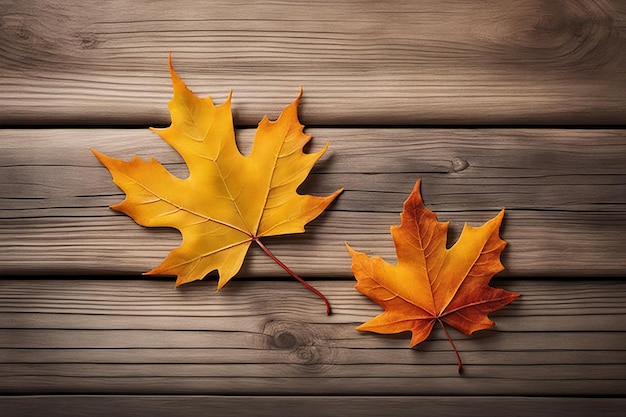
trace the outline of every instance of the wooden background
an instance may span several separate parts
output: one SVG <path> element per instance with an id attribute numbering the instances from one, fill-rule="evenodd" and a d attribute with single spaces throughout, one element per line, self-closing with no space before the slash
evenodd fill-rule
<path id="1" fill-rule="evenodd" d="M 359 416 L 470 415 L 622 415 L 626 402 L 626 129 L 626 3 L 619 0 L 392 1 L 322 0 L 292 1 L 0 0 L 0 414 L 6 416 L 163 415 Z M 261 116 L 274 117 L 304 89 L 299 116 L 312 136 L 311 152 L 330 141 L 330 148 L 301 190 L 322 195 L 344 186 L 344 194 L 302 234 L 266 239 L 271 251 L 329 296 L 335 314 L 326 317 L 321 303 L 258 250 L 251 250 L 239 277 L 217 294 L 215 277 L 174 289 L 173 279 L 141 277 L 181 241 L 176 230 L 142 228 L 108 207 L 124 197 L 88 147 L 121 158 L 154 156 L 180 176 L 187 170 L 177 154 L 147 128 L 169 124 L 167 103 L 172 95 L 166 57 L 170 51 L 179 76 L 200 96 L 210 94 L 218 104 L 232 91 L 239 146 L 246 153 Z M 502 259 L 507 269 L 493 283 L 524 296 L 492 316 L 498 325 L 468 338 L 452 330 L 465 364 L 464 376 L 456 375 L 456 360 L 440 328 L 414 350 L 408 349 L 409 335 L 386 336 L 355 332 L 354 327 L 381 312 L 377 305 L 355 291 L 344 240 L 360 250 L 395 261 L 389 226 L 398 223 L 402 205 L 417 178 L 422 178 L 425 203 L 451 224 L 451 240 L 456 239 L 464 221 L 479 225 L 506 207 L 502 237 L 509 242 Z"/>

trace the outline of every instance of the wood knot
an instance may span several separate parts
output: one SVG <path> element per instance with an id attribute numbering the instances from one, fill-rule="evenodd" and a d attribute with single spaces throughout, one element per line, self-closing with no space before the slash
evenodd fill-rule
<path id="1" fill-rule="evenodd" d="M 271 350 L 281 351 L 285 361 L 291 365 L 301 367 L 308 372 L 317 372 L 332 362 L 329 358 L 333 353 L 319 328 L 306 323 L 291 321 L 273 320 L 266 323 L 263 332 L 267 337 L 267 348 Z"/>
<path id="2" fill-rule="evenodd" d="M 318 336 L 313 328 L 307 324 L 298 322 L 277 320 L 273 320 L 266 323 L 263 333 L 268 336 L 268 348 L 273 349 L 294 350 L 302 346 L 307 346 L 315 343 L 319 336 Z"/>
<path id="3" fill-rule="evenodd" d="M 451 161 L 451 172 L 456 172 L 454 173 L 460 172 L 466 169 L 470 166 L 469 162 L 463 159 L 458 157 L 454 157 Z"/>
<path id="4" fill-rule="evenodd" d="M 301 347 L 297 349 L 293 352 L 293 355 L 296 360 L 298 364 L 305 365 L 313 365 L 321 363 L 321 353 L 319 348 L 314 346 L 307 346 L 305 347 Z"/>
<path id="5" fill-rule="evenodd" d="M 82 49 L 93 49 L 97 47 L 100 42 L 96 35 L 91 32 L 84 32 L 82 33 L 78 33 L 76 34 L 78 41 L 79 47 Z"/>
<path id="6" fill-rule="evenodd" d="M 16 42 L 21 43 L 29 43 L 33 40 L 34 36 L 33 32 L 26 23 L 18 19 L 3 19 L 0 24 L 0 28 L 10 37 Z"/>
<path id="7" fill-rule="evenodd" d="M 25 41 L 26 41 L 30 40 L 32 36 L 32 32 L 28 29 L 27 28 L 22 26 L 23 27 L 16 28 L 15 32 L 15 36 L 19 39 Z"/>
<path id="8" fill-rule="evenodd" d="M 272 337 L 271 342 L 274 347 L 280 349 L 292 349 L 297 347 L 298 343 L 297 337 L 288 331 L 284 331 L 277 334 Z"/>

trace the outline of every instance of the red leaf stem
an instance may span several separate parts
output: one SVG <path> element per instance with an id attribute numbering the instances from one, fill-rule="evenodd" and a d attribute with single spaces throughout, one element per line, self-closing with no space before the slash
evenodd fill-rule
<path id="1" fill-rule="evenodd" d="M 330 315 L 332 312 L 330 304 L 327 298 L 318 290 L 301 278 L 274 255 L 258 238 L 252 239 L 257 243 L 262 250 L 275 262 L 281 267 L 290 275 L 301 283 L 307 288 L 323 300 L 326 306 L 326 314 Z"/>
<path id="2" fill-rule="evenodd" d="M 458 373 L 462 375 L 463 369 L 463 365 L 458 351 L 444 324 L 442 320 L 438 318 L 437 320 L 441 325 L 446 336 L 452 347 L 457 358 L 458 364 Z"/>

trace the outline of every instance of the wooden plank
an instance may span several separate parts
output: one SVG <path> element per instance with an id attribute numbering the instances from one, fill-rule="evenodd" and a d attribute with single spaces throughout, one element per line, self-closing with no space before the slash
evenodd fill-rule
<path id="1" fill-rule="evenodd" d="M 343 416 L 378 417 L 382 415 L 390 417 L 414 417 L 417 409 L 421 415 L 456 416 L 462 410 L 464 416 L 497 417 L 504 415 L 511 417 L 530 416 L 570 417 L 596 415 L 608 417 L 623 415 L 626 399 L 620 398 L 567 398 L 487 397 L 448 397 L 416 396 L 396 397 L 366 396 L 353 397 L 337 396 L 330 397 L 308 396 L 267 397 L 263 396 L 144 396 L 59 395 L 55 396 L 0 396 L 0 413 L 16 417 L 83 417 L 87 415 L 94 417 L 115 415 L 157 417 L 193 417 L 206 414 L 209 409 L 213 415 L 224 417 L 247 416 L 253 411 L 256 417 L 278 417 L 285 416 L 312 417 Z"/>
<path id="2" fill-rule="evenodd" d="M 365 2 L 350 0 L 305 0 L 276 3 L 267 1 L 248 2 L 183 0 L 168 4 L 146 0 L 126 1 L 75 0 L 26 2 L 0 1 L 2 20 L 0 27 L 0 123 L 7 125 L 60 124 L 165 124 L 169 119 L 165 105 L 171 96 L 165 57 L 171 51 L 180 74 L 201 95 L 212 93 L 219 102 L 233 89 L 238 125 L 255 125 L 266 112 L 274 115 L 304 87 L 304 120 L 315 125 L 374 124 L 624 124 L 626 101 L 626 31 L 626 4 L 621 0 L 585 1 L 491 0 L 476 2 L 445 0 Z"/>
<path id="3" fill-rule="evenodd" d="M 347 241 L 355 248 L 394 261 L 395 254 L 388 227 L 398 223 L 402 205 L 417 178 L 423 178 L 422 190 L 426 204 L 444 220 L 451 220 L 451 241 L 456 239 L 464 221 L 480 225 L 506 206 L 503 238 L 510 243 L 503 256 L 507 276 L 623 276 L 626 265 L 621 249 L 626 246 L 626 170 L 626 130 L 511 129 L 307 129 L 314 137 L 310 150 L 317 150 L 328 140 L 332 145 L 302 188 L 302 192 L 325 195 L 343 186 L 346 190 L 331 207 L 307 228 L 307 234 L 269 238 L 266 242 L 281 259 L 303 276 L 351 278 L 350 259 L 343 242 Z M 179 156 L 148 129 L 4 129 L 0 133 L 0 270 L 5 274 L 67 273 L 134 274 L 153 269 L 181 240 L 176 230 L 140 228 L 129 218 L 107 208 L 124 197 L 112 182 L 108 172 L 87 149 L 92 147 L 118 158 L 129 159 L 135 154 L 156 157 L 174 173 L 184 178 L 187 171 Z M 261 252 L 253 248 L 239 276 L 283 276 L 283 271 Z M 243 152 L 250 150 L 253 129 L 238 130 L 238 139 Z"/>
<path id="4" fill-rule="evenodd" d="M 624 396 L 626 371 L 626 282 L 620 280 L 582 281 L 541 281 L 507 280 L 495 284 L 524 294 L 510 306 L 492 315 L 497 326 L 469 337 L 451 331 L 466 366 L 463 376 L 456 375 L 456 360 L 442 331 L 437 328 L 428 340 L 411 351 L 408 335 L 386 336 L 354 331 L 355 326 L 379 313 L 381 308 L 352 288 L 352 281 L 321 281 L 313 283 L 330 298 L 335 314 L 325 317 L 323 303 L 294 281 L 234 281 L 217 294 L 205 283 L 195 283 L 174 290 L 169 282 L 128 280 L 22 280 L 0 280 L 0 390 L 5 394 L 123 394 L 232 395 L 420 395 L 575 396 Z"/>

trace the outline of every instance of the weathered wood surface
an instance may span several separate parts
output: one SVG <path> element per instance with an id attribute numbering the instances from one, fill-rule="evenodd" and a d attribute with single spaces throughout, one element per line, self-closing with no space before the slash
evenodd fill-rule
<path id="1" fill-rule="evenodd" d="M 0 217 L 0 416 L 205 415 L 317 416 L 500 415 L 622 415 L 626 403 L 626 233 L 626 111 L 626 2 L 618 0 L 399 1 L 314 0 L 281 2 L 255 1 L 0 0 Z M 253 128 L 265 113 L 273 118 L 304 88 L 300 117 L 314 136 L 311 151 L 330 141 L 330 149 L 301 190 L 322 195 L 344 186 L 347 191 L 302 234 L 266 240 L 278 256 L 329 296 L 335 313 L 327 318 L 320 300 L 289 278 L 260 251 L 251 250 L 240 276 L 217 294 L 213 278 L 174 289 L 172 279 L 140 280 L 136 274 L 153 268 L 180 240 L 176 230 L 142 228 L 107 207 L 124 197 L 88 150 L 89 146 L 119 158 L 155 156 L 181 177 L 187 171 L 178 156 L 145 127 L 168 124 L 171 87 L 165 59 L 171 51 L 179 74 L 198 95 L 210 94 L 220 103 L 232 89 L 236 125 Z M 377 305 L 355 291 L 344 241 L 363 251 L 395 260 L 388 226 L 398 223 L 402 204 L 419 176 L 425 201 L 444 220 L 452 220 L 450 240 L 455 239 L 464 221 L 480 225 L 504 206 L 507 210 L 502 236 L 510 243 L 502 256 L 506 269 L 495 284 L 524 295 L 493 316 L 498 326 L 469 338 L 452 331 L 466 366 L 463 377 L 456 374 L 456 360 L 440 328 L 414 351 L 408 348 L 408 335 L 386 336 L 355 332 L 354 327 L 381 311 Z M 244 152 L 249 149 L 254 129 L 241 129 L 238 140 Z M 460 129 L 461 125 L 506 128 Z"/>
<path id="2" fill-rule="evenodd" d="M 131 396 L 117 395 L 41 396 L 5 396 L 0 403 L 0 413 L 14 417 L 30 417 L 38 415 L 49 417 L 94 417 L 115 415 L 157 417 L 197 417 L 200 412 L 222 417 L 254 416 L 259 417 L 335 417 L 339 416 L 378 417 L 382 415 L 398 417 L 414 417 L 418 415 L 431 415 L 441 417 L 459 416 L 498 417 L 505 415 L 509 417 L 545 416 L 556 417 L 589 416 L 622 417 L 626 399 L 588 398 L 503 397 L 403 396 L 396 397 L 382 396 L 285 396 L 281 397 L 251 396 L 170 396 Z"/>
<path id="3" fill-rule="evenodd" d="M 145 124 L 168 123 L 169 117 L 163 103 L 171 95 L 165 58 L 170 51 L 181 74 L 198 93 L 224 98 L 232 88 L 237 109 L 236 120 L 240 125 L 255 125 L 260 115 L 289 100 L 301 85 L 305 91 L 305 122 L 318 125 L 373 124 L 623 124 L 626 120 L 626 31 L 626 3 L 620 0 L 521 0 L 468 2 L 431 0 L 413 1 L 307 0 L 283 2 L 216 0 L 208 1 L 186 0 L 171 2 L 112 0 L 21 1 L 1 0 L 0 5 L 0 123 L 7 125 Z"/>
<path id="4" fill-rule="evenodd" d="M 126 280 L 1 280 L 0 284 L 0 392 L 7 394 L 94 394 L 295 395 L 314 395 L 505 396 L 538 396 L 623 397 L 626 393 L 626 282 L 618 280 L 586 281 L 539 281 L 511 280 L 495 282 L 524 295 L 505 309 L 491 315 L 498 325 L 469 338 L 451 330 L 466 367 L 463 376 L 458 376 L 455 357 L 441 329 L 436 329 L 428 340 L 413 350 L 408 348 L 409 335 L 387 336 L 357 332 L 354 327 L 381 311 L 380 307 L 354 290 L 351 282 L 314 282 L 330 298 L 335 314 L 326 317 L 321 301 L 293 281 L 235 281 L 218 293 L 201 281 L 174 290 L 170 282 Z"/>
<path id="5" fill-rule="evenodd" d="M 393 261 L 395 254 L 388 227 L 398 223 L 402 205 L 417 178 L 422 178 L 425 203 L 444 220 L 452 220 L 451 240 L 455 240 L 464 221 L 480 225 L 506 207 L 503 238 L 510 243 L 504 254 L 505 276 L 624 276 L 626 257 L 622 256 L 626 241 L 626 132 L 622 130 L 500 129 L 310 129 L 313 151 L 330 140 L 331 147 L 307 181 L 303 191 L 323 195 L 342 187 L 346 189 L 333 206 L 309 226 L 305 234 L 267 239 L 272 250 L 302 275 L 332 278 L 351 278 L 350 259 L 343 242 Z M 180 244 L 180 234 L 173 229 L 148 229 L 137 225 L 129 218 L 107 208 L 123 199 L 123 194 L 112 182 L 109 173 L 88 150 L 89 146 L 119 158 L 130 159 L 135 154 L 156 157 L 178 175 L 184 177 L 187 170 L 177 153 L 149 129 L 17 129 L 0 131 L 0 269 L 7 273 L 141 273 L 157 265 L 171 249 Z M 283 271 L 259 250 L 252 250 L 240 276 L 276 276 Z M 254 130 L 238 131 L 242 149 L 249 150 Z"/>

